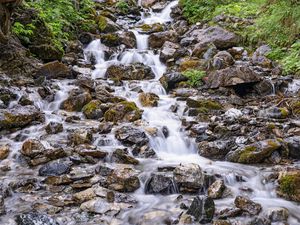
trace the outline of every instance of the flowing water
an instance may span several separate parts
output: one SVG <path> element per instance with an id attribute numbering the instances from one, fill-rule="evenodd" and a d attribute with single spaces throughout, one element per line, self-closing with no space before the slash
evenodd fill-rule
<path id="1" fill-rule="evenodd" d="M 180 119 L 183 115 L 184 103 L 167 94 L 158 80 L 166 70 L 166 66 L 159 61 L 159 55 L 148 49 L 148 35 L 140 33 L 132 27 L 131 31 L 135 34 L 137 41 L 137 49 L 126 49 L 118 54 L 105 60 L 105 51 L 107 47 L 98 40 L 93 41 L 85 50 L 85 61 L 95 60 L 96 64 L 92 75 L 92 79 L 105 79 L 104 74 L 109 65 L 116 64 L 128 64 L 139 62 L 151 67 L 155 75 L 155 79 L 144 81 L 124 82 L 123 86 L 114 87 L 116 95 L 124 97 L 136 103 L 144 111 L 142 120 L 150 127 L 162 128 L 167 126 L 169 133 L 167 138 L 161 133 L 154 137 L 150 136 L 150 144 L 157 154 L 159 159 L 139 159 L 141 163 L 138 167 L 143 171 L 140 176 L 142 183 L 141 188 L 134 193 L 138 203 L 137 207 L 131 209 L 120 215 L 125 225 L 134 224 L 147 212 L 154 210 L 174 211 L 179 210 L 174 202 L 178 194 L 165 196 L 144 194 L 144 184 L 147 177 L 160 166 L 174 166 L 180 163 L 195 163 L 200 165 L 202 169 L 212 174 L 220 174 L 223 178 L 227 187 L 233 192 L 231 196 L 215 201 L 217 208 L 233 206 L 234 197 L 245 192 L 240 191 L 245 187 L 252 190 L 248 195 L 253 200 L 261 204 L 264 208 L 281 206 L 286 208 L 290 211 L 289 224 L 300 224 L 300 206 L 295 203 L 276 197 L 275 185 L 265 182 L 273 168 L 250 166 L 225 162 L 209 160 L 198 155 L 196 145 L 193 139 L 188 137 L 182 129 Z M 60 103 L 67 98 L 70 90 L 76 87 L 72 85 L 72 80 L 53 82 L 53 88 L 58 87 L 58 91 L 53 102 L 49 103 L 43 100 L 33 91 L 29 97 L 33 100 L 36 106 L 43 110 L 46 116 L 46 122 L 54 121 L 64 123 L 65 114 L 59 110 Z M 2 138 L 0 143 L 9 143 L 16 153 L 21 146 L 23 140 L 40 136 L 43 126 L 36 125 Z M 170 16 L 171 8 L 176 5 L 178 1 L 171 1 L 161 13 L 145 12 L 138 24 L 168 23 L 172 21 Z M 152 92 L 158 95 L 160 99 L 157 107 L 142 107 L 138 99 L 138 93 L 130 90 L 139 85 L 144 92 Z M 19 171 L 23 169 L 14 159 L 10 165 L 13 169 L 2 178 L 2 183 L 7 183 L 14 179 L 27 176 L 27 170 Z M 113 135 L 108 135 L 106 144 L 102 144 L 100 136 L 96 137 L 95 144 L 109 150 L 121 145 L 114 139 Z M 20 203 L 15 196 L 5 203 L 8 210 L 20 207 L 29 207 Z M 91 128 L 99 125 L 85 120 L 74 125 L 66 125 L 65 129 L 77 127 Z M 49 142 L 54 140 L 58 143 L 63 143 L 66 139 L 65 133 L 48 137 Z M 179 109 L 176 114 L 170 111 L 170 107 L 178 103 Z M 242 176 L 245 182 L 236 182 L 236 176 Z M 294 89 L 299 87 L 299 83 L 295 83 L 289 88 Z M 18 176 L 13 178 L 14 172 L 18 170 Z M 76 114 L 82 117 L 81 113 L 69 113 L 68 115 Z M 5 165 L 8 161 L 3 160 L 0 165 Z"/>

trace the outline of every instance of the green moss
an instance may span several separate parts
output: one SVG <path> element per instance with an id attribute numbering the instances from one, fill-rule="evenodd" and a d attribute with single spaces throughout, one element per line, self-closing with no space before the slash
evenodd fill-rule
<path id="1" fill-rule="evenodd" d="M 124 120 L 122 119 L 128 120 L 131 122 L 136 120 L 140 118 L 142 113 L 142 111 L 138 108 L 134 102 L 122 101 L 115 105 L 105 112 L 104 117 L 106 121 L 118 122 L 120 120 Z M 127 118 L 127 117 L 130 113 L 130 118 Z"/>
<path id="2" fill-rule="evenodd" d="M 83 112 L 89 114 L 98 109 L 99 109 L 99 108 L 101 104 L 101 102 L 97 100 L 94 100 L 85 105 L 82 109 Z"/>
<path id="3" fill-rule="evenodd" d="M 246 146 L 242 151 L 239 157 L 238 162 L 241 163 L 249 163 L 252 161 L 252 157 L 253 151 L 254 153 L 257 149 L 257 147 L 256 146 Z"/>
<path id="4" fill-rule="evenodd" d="M 134 102 L 124 101 L 119 103 L 124 106 L 124 110 L 127 112 L 136 111 L 134 110 L 139 110 L 139 109 Z"/>
<path id="5" fill-rule="evenodd" d="M 280 112 L 281 112 L 282 118 L 284 118 L 288 117 L 289 113 L 289 111 L 285 108 L 279 108 Z"/>
<path id="6" fill-rule="evenodd" d="M 284 175 L 280 180 L 280 185 L 279 187 L 281 192 L 290 196 L 295 194 L 298 187 L 296 185 L 296 179 L 294 175 Z"/>
<path id="7" fill-rule="evenodd" d="M 293 112 L 294 115 L 299 115 L 300 113 L 300 101 L 296 101 L 291 104 L 291 108 Z"/>
<path id="8" fill-rule="evenodd" d="M 196 100 L 189 98 L 187 100 L 187 106 L 191 107 L 192 108 L 198 108 L 200 110 L 210 111 L 211 110 L 219 110 L 223 108 L 221 104 L 216 101 L 208 99 L 202 99 Z"/>
<path id="9" fill-rule="evenodd" d="M 99 16 L 98 19 L 98 26 L 100 30 L 100 31 L 104 31 L 107 26 L 107 21 L 106 17 L 102 16 Z"/>
<path id="10" fill-rule="evenodd" d="M 112 121 L 116 122 L 116 119 L 117 111 L 113 109 L 110 109 L 106 111 L 104 115 L 105 120 L 108 121 Z"/>
<path id="11" fill-rule="evenodd" d="M 116 5 L 116 6 L 119 10 L 120 12 L 124 14 L 128 13 L 129 10 L 129 6 L 127 2 L 123 0 L 119 0 Z"/>

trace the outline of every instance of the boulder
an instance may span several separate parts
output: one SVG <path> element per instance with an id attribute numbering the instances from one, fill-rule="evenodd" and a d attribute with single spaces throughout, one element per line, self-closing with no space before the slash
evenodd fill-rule
<path id="1" fill-rule="evenodd" d="M 43 153 L 47 150 L 46 149 L 42 143 L 39 140 L 35 139 L 28 139 L 23 143 L 20 153 L 21 151 L 21 154 L 30 158 L 33 158 L 38 155 L 45 154 Z"/>
<path id="2" fill-rule="evenodd" d="M 235 151 L 231 152 L 227 155 L 227 159 L 232 162 L 236 162 L 246 164 L 251 164 L 260 163 L 264 161 L 269 157 L 271 156 L 274 151 L 281 149 L 282 145 L 279 141 L 271 139 L 267 140 L 261 141 L 251 145 L 249 145 Z"/>
<path id="3" fill-rule="evenodd" d="M 138 108 L 134 102 L 132 102 L 122 101 L 112 106 L 106 111 L 104 115 L 105 121 L 112 122 L 132 122 L 141 119 L 142 113 L 143 111 Z"/>
<path id="4" fill-rule="evenodd" d="M 83 107 L 84 106 L 89 103 L 92 99 L 92 97 L 89 92 L 86 92 L 82 90 L 78 89 L 75 89 L 71 91 L 68 98 L 61 103 L 60 108 L 67 111 L 81 111 Z"/>
<path id="5" fill-rule="evenodd" d="M 234 67 L 229 67 L 224 69 L 215 71 L 210 73 L 208 77 L 207 84 L 208 87 L 211 88 L 227 87 L 234 86 L 241 84 L 248 84 L 255 83 L 261 81 L 261 77 L 253 70 L 250 68 L 246 66 L 232 66 Z"/>
<path id="6" fill-rule="evenodd" d="M 109 33 L 105 34 L 102 34 L 101 37 L 101 43 L 102 43 L 107 46 L 110 47 L 116 47 L 120 45 L 120 39 L 119 34 L 115 33 Z"/>
<path id="7" fill-rule="evenodd" d="M 214 199 L 217 199 L 222 198 L 223 193 L 226 187 L 223 180 L 219 179 L 217 180 L 209 186 L 208 191 L 208 196 Z"/>
<path id="8" fill-rule="evenodd" d="M 70 172 L 71 164 L 70 162 L 56 161 L 54 161 L 46 164 L 40 167 L 39 172 L 39 176 L 59 176 Z"/>
<path id="9" fill-rule="evenodd" d="M 189 79 L 180 73 L 176 72 L 170 72 L 172 73 L 167 73 L 162 76 L 159 80 L 162 85 L 165 89 L 165 90 L 169 91 L 175 88 L 181 82 L 186 81 Z"/>
<path id="10" fill-rule="evenodd" d="M 86 129 L 77 129 L 73 131 L 69 134 L 69 139 L 71 143 L 75 145 L 86 144 L 90 144 L 93 140 L 93 136 L 92 132 Z"/>
<path id="11" fill-rule="evenodd" d="M 153 93 L 144 93 L 144 92 L 139 94 L 139 100 L 142 106 L 145 107 L 154 107 L 158 106 L 159 96 Z"/>
<path id="12" fill-rule="evenodd" d="M 213 199 L 209 197 L 203 196 L 198 196 L 194 198 L 187 212 L 185 212 L 189 215 L 192 215 L 195 219 L 197 221 L 201 223 L 202 224 L 210 223 L 212 220 L 214 216 L 215 210 L 215 205 Z"/>
<path id="13" fill-rule="evenodd" d="M 167 40 L 168 41 L 172 42 L 177 43 L 178 39 L 178 36 L 175 31 L 169 30 L 170 31 L 166 31 L 154 33 L 150 35 L 148 41 L 149 39 L 149 46 L 152 48 L 161 48 L 164 44 Z"/>
<path id="14" fill-rule="evenodd" d="M 251 58 L 251 62 L 255 65 L 260 66 L 266 68 L 272 68 L 273 66 L 272 62 L 271 60 L 267 58 L 267 54 L 271 52 L 272 49 L 267 45 L 263 45 L 256 49 L 256 50 L 253 54 Z"/>
<path id="15" fill-rule="evenodd" d="M 2 145 L 4 146 L 0 146 L 0 160 L 3 160 L 7 158 L 10 152 L 10 148 L 9 145 Z"/>
<path id="16" fill-rule="evenodd" d="M 115 22 L 108 18 L 104 16 L 99 16 L 98 19 L 99 23 L 98 21 L 98 27 L 101 32 L 108 33 L 115 32 L 119 30 L 120 30 L 120 28 Z"/>
<path id="17" fill-rule="evenodd" d="M 102 102 L 98 100 L 92 100 L 82 108 L 82 111 L 83 113 L 87 119 L 95 119 L 95 120 L 99 119 L 103 117 L 103 112 L 101 108 L 101 106 Z"/>
<path id="18" fill-rule="evenodd" d="M 58 225 L 58 222 L 57 222 L 52 218 L 46 214 L 43 214 L 32 212 L 28 213 L 27 213 L 16 215 L 15 217 L 15 221 L 17 225 L 35 225 L 39 224 L 48 225 Z"/>
<path id="19" fill-rule="evenodd" d="M 100 149 L 99 149 L 95 146 L 84 144 L 83 145 L 79 145 L 79 146 L 75 148 L 75 150 L 79 155 L 84 156 L 92 157 L 97 158 L 101 158 L 101 159 L 106 157 L 108 153 L 107 152 Z"/>
<path id="20" fill-rule="evenodd" d="M 59 133 L 63 131 L 63 125 L 62 123 L 54 122 L 49 122 L 45 128 L 45 129 L 48 135 L 49 134 L 55 134 Z"/>
<path id="21" fill-rule="evenodd" d="M 215 141 L 203 141 L 199 143 L 198 147 L 198 151 L 199 155 L 200 155 L 207 158 L 215 160 L 223 160 L 230 150 L 230 141 L 217 140 Z"/>
<path id="22" fill-rule="evenodd" d="M 129 155 L 129 153 L 127 149 L 116 149 L 112 154 L 112 161 L 118 163 L 128 164 L 132 164 L 136 165 L 140 162 L 138 160 L 133 157 Z"/>
<path id="23" fill-rule="evenodd" d="M 224 69 L 225 68 L 233 65 L 234 63 L 234 59 L 231 54 L 226 51 L 221 51 L 214 55 L 212 65 L 216 70 Z"/>
<path id="24" fill-rule="evenodd" d="M 277 194 L 282 197 L 289 200 L 293 201 L 300 202 L 300 191 L 299 187 L 300 183 L 300 170 L 298 169 L 293 169 L 289 171 L 284 171 L 280 173 L 279 177 L 278 182 Z"/>
<path id="25" fill-rule="evenodd" d="M 171 59 L 177 60 L 177 58 L 184 52 L 179 50 L 181 49 L 179 44 L 173 43 L 169 41 L 166 41 L 163 45 L 160 54 L 160 59 L 164 62 L 166 62 Z"/>
<path id="26" fill-rule="evenodd" d="M 36 71 L 35 78 L 45 77 L 47 79 L 66 79 L 73 78 L 73 76 L 70 69 L 65 65 L 62 63 L 58 61 L 53 61 L 55 62 L 50 62 L 45 64 Z"/>
<path id="27" fill-rule="evenodd" d="M 150 179 L 149 177 L 145 185 L 145 193 L 148 194 L 162 194 L 167 195 L 177 193 L 177 188 L 175 185 L 174 179 L 172 174 L 159 172 L 158 172 L 151 174 Z"/>
<path id="28" fill-rule="evenodd" d="M 113 65 L 109 66 L 106 72 L 105 77 L 115 80 L 119 80 L 117 81 L 124 80 L 147 80 L 155 78 L 155 76 L 150 66 L 144 66 L 146 65 L 139 63 L 134 63 L 136 64 L 126 65 Z"/>
<path id="29" fill-rule="evenodd" d="M 258 115 L 261 117 L 267 118 L 284 119 L 288 117 L 289 116 L 289 112 L 287 108 L 276 107 L 272 107 L 267 109 L 261 110 L 259 111 Z"/>
<path id="30" fill-rule="evenodd" d="M 300 136 L 294 136 L 284 139 L 284 141 L 287 145 L 289 152 L 289 156 L 293 159 L 300 159 Z"/>
<path id="31" fill-rule="evenodd" d="M 50 62 L 56 60 L 61 60 L 63 55 L 63 51 L 52 45 L 46 44 L 40 44 L 38 45 L 33 45 L 29 46 L 29 48 L 30 52 L 37 56 L 37 57 L 45 62 Z"/>
<path id="32" fill-rule="evenodd" d="M 119 34 L 120 43 L 125 45 L 128 48 L 132 49 L 136 48 L 137 44 L 136 38 L 133 32 L 131 31 L 127 31 L 125 32 L 121 32 L 123 33 Z"/>
<path id="33" fill-rule="evenodd" d="M 14 128 L 22 128 L 35 123 L 44 121 L 44 115 L 34 106 L 21 106 L 17 105 L 12 108 L 8 109 L 0 109 L 0 130 L 6 130 Z"/>
<path id="34" fill-rule="evenodd" d="M 197 193 L 203 186 L 204 181 L 204 177 L 202 173 L 202 170 L 199 165 L 191 163 L 190 164 L 180 165 L 175 168 L 173 172 L 174 174 L 174 178 L 175 182 L 177 185 L 180 192 L 185 193 Z"/>
<path id="35" fill-rule="evenodd" d="M 262 208 L 262 206 L 260 204 L 256 203 L 249 199 L 245 197 L 239 196 L 237 196 L 234 202 L 236 207 L 241 209 L 246 212 L 247 212 L 252 215 L 257 215 L 261 212 Z"/>
<path id="36" fill-rule="evenodd" d="M 123 144 L 127 146 L 138 145 L 138 146 L 142 146 L 148 143 L 149 141 L 148 137 L 146 136 L 145 132 L 140 129 L 127 125 L 125 125 L 115 131 L 115 137 Z"/>
<path id="37" fill-rule="evenodd" d="M 289 212 L 286 208 L 280 207 L 271 207 L 273 208 L 268 208 L 267 211 L 267 216 L 271 221 L 272 222 L 285 222 L 287 221 L 289 216 Z"/>

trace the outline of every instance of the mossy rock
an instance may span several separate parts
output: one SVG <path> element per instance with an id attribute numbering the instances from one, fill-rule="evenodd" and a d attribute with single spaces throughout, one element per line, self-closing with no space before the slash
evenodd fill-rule
<path id="1" fill-rule="evenodd" d="M 91 101 L 83 107 L 82 111 L 86 118 L 91 119 L 98 119 L 102 117 L 103 115 L 103 113 L 101 109 L 101 101 L 97 100 L 93 100 Z"/>
<path id="2" fill-rule="evenodd" d="M 143 111 L 138 108 L 134 102 L 123 101 L 114 105 L 108 110 L 105 112 L 104 117 L 106 121 L 113 122 L 133 122 L 139 119 L 141 119 L 142 113 Z"/>
<path id="3" fill-rule="evenodd" d="M 291 108 L 294 115 L 300 115 L 300 101 L 296 101 L 298 100 L 294 101 L 291 103 Z"/>
<path id="4" fill-rule="evenodd" d="M 147 107 L 156 107 L 158 104 L 159 96 L 155 95 L 157 94 L 151 93 L 142 93 L 140 94 L 139 95 L 139 100 L 142 106 Z"/>
<path id="5" fill-rule="evenodd" d="M 161 32 L 164 31 L 164 28 L 162 24 L 158 23 L 153 23 L 155 24 L 144 24 L 137 27 L 140 28 L 142 32 L 149 33 Z"/>
<path id="6" fill-rule="evenodd" d="M 277 194 L 280 196 L 285 198 L 289 200 L 300 202 L 300 170 L 298 169 L 299 170 L 294 170 L 286 172 L 282 172 L 279 177 L 278 182 Z"/>
<path id="7" fill-rule="evenodd" d="M 212 110 L 221 110 L 223 108 L 221 104 L 218 102 L 214 100 L 206 99 L 200 99 L 196 100 L 189 98 L 188 98 L 186 102 L 187 106 L 191 108 L 196 108 L 200 110 L 208 111 L 208 112 Z"/>
<path id="8" fill-rule="evenodd" d="M 180 63 L 179 67 L 179 71 L 182 72 L 189 70 L 205 70 L 207 66 L 207 64 L 204 60 L 194 59 L 186 59 Z"/>
<path id="9" fill-rule="evenodd" d="M 120 43 L 120 39 L 118 34 L 114 33 L 107 33 L 109 34 L 105 34 L 101 35 L 101 42 L 107 46 L 112 47 L 118 46 Z"/>

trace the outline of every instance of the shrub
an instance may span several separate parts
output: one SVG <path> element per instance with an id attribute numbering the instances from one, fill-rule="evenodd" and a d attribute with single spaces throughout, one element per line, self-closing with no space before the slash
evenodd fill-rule
<path id="1" fill-rule="evenodd" d="M 203 84 L 202 81 L 202 80 L 206 75 L 207 74 L 203 71 L 199 70 L 194 70 L 194 69 L 192 70 L 188 70 L 184 72 L 183 73 L 184 76 L 188 78 L 188 82 L 191 86 L 195 87 L 199 86 Z"/>

